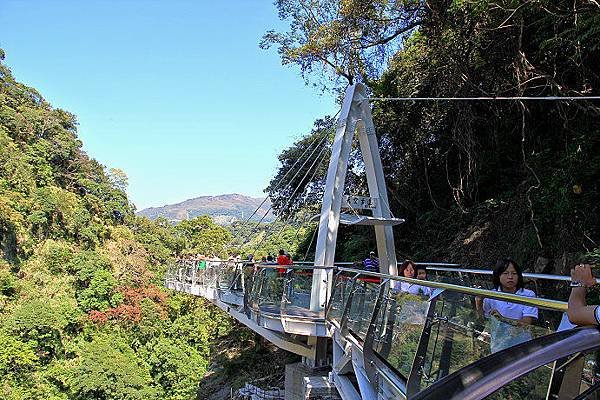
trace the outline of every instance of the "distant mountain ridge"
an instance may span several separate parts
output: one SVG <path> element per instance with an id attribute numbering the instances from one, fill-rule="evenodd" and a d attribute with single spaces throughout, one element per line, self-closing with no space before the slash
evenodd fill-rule
<path id="1" fill-rule="evenodd" d="M 215 223 L 222 225 L 228 225 L 238 220 L 246 220 L 256 209 L 261 204 L 265 198 L 255 198 L 239 194 L 224 194 L 213 196 L 202 196 L 186 200 L 179 203 L 157 207 L 150 207 L 137 212 L 137 215 L 145 216 L 153 220 L 159 217 L 163 217 L 172 222 L 176 223 L 187 219 L 191 219 L 203 215 L 208 215 L 212 217 Z M 260 220 L 270 208 L 271 204 L 268 198 L 252 218 L 252 220 Z M 272 222 L 275 218 L 270 210 L 262 222 Z"/>

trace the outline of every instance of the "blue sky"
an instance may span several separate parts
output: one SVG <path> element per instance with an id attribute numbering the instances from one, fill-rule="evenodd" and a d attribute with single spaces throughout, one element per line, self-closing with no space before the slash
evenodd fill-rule
<path id="1" fill-rule="evenodd" d="M 257 48 L 261 37 L 268 29 L 285 29 L 271 1 L 243 0 L 225 2 L 199 0 L 195 1 L 117 0 L 110 1 L 0 0 L 0 47 L 6 51 L 5 62 L 18 80 L 37 89 L 53 106 L 65 109 L 77 115 L 85 151 L 104 165 L 123 169 L 129 177 L 129 196 L 139 209 L 173 203 L 197 196 L 233 193 L 260 196 L 278 167 L 277 154 L 303 134 L 309 132 L 315 119 L 338 111 L 334 99 L 304 85 L 297 68 L 282 66 L 275 49 L 265 51 Z"/>

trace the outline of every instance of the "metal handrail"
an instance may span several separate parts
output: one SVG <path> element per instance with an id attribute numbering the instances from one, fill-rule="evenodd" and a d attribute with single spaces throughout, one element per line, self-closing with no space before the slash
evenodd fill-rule
<path id="1" fill-rule="evenodd" d="M 460 268 L 463 264 L 455 263 L 433 262 L 424 262 L 414 262 L 416 266 L 422 265 L 428 267 L 429 270 L 434 271 L 477 274 L 482 275 L 492 275 L 493 271 L 488 269 L 468 268 Z M 523 275 L 524 278 L 544 280 L 570 282 L 572 277 L 565 275 L 556 275 L 550 274 L 530 273 L 524 272 Z M 334 266 L 354 265 L 353 262 L 338 261 L 340 262 L 334 262 Z M 299 264 L 314 264 L 313 262 L 307 261 L 302 261 L 298 262 L 293 262 Z M 399 261 L 396 266 L 401 265 L 404 261 Z M 600 284 L 600 278 L 596 278 L 596 282 Z"/>
<path id="2" fill-rule="evenodd" d="M 325 266 L 303 265 L 292 264 L 288 265 L 270 264 L 255 264 L 255 266 L 261 269 L 297 269 L 316 270 L 320 270 L 335 269 L 335 267 Z"/>
<path id="3" fill-rule="evenodd" d="M 338 267 L 337 270 L 354 273 L 359 273 L 363 275 L 415 284 L 436 289 L 443 289 L 461 293 L 500 300 L 503 300 L 525 305 L 529 305 L 555 311 L 566 312 L 568 303 L 562 301 L 533 297 L 529 297 L 508 293 L 484 289 L 462 286 L 448 283 L 422 280 L 409 278 L 393 275 L 371 272 L 348 268 Z"/>
<path id="4" fill-rule="evenodd" d="M 440 398 L 465 399 L 475 400 L 484 398 L 503 386 L 537 368 L 573 354 L 584 353 L 600 348 L 600 335 L 597 327 L 581 327 L 575 329 L 558 332 L 526 342 L 490 355 L 479 360 L 439 380 L 414 396 L 414 400 L 431 400 Z M 477 379 L 465 379 L 474 376 L 481 377 Z"/>
<path id="5" fill-rule="evenodd" d="M 436 271 L 451 272 L 462 273 L 466 273 L 484 275 L 493 275 L 493 270 L 477 269 L 458 268 L 440 267 L 431 267 L 427 270 Z M 572 281 L 570 276 L 562 275 L 542 274 L 536 273 L 523 273 L 523 277 L 526 278 L 544 280 L 561 281 L 568 282 Z M 416 263 L 416 265 L 423 265 L 428 266 L 433 265 L 428 263 Z M 595 282 L 600 283 L 600 278 L 597 278 Z"/>
<path id="6" fill-rule="evenodd" d="M 528 297 L 515 294 L 465 286 L 448 283 L 414 279 L 405 277 L 337 266 L 299 265 L 291 265 L 253 264 L 260 269 L 293 269 L 316 270 L 322 269 L 327 270 L 331 269 L 346 272 L 382 279 L 387 279 L 415 284 L 436 289 L 443 289 L 465 294 L 507 301 L 525 305 L 529 305 L 545 309 L 563 312 L 567 312 L 567 302 L 537 297 Z M 227 261 L 221 261 L 221 263 L 227 263 Z M 466 270 L 463 272 L 470 272 L 470 270 Z"/>
<path id="7" fill-rule="evenodd" d="M 463 264 L 454 263 L 432 262 L 414 262 L 417 266 L 422 265 L 428 267 L 429 270 L 434 271 L 461 273 L 466 273 L 478 275 L 492 275 L 493 271 L 488 269 L 468 268 L 459 268 Z M 565 275 L 561 275 L 534 273 L 523 272 L 523 277 L 531 279 L 570 282 L 572 277 Z M 232 263 L 250 265 L 254 265 L 262 267 L 288 267 L 286 266 L 281 266 L 275 263 L 264 263 L 260 261 L 237 260 L 227 260 L 205 259 L 206 262 L 221 263 Z M 310 261 L 294 261 L 293 266 L 299 268 L 305 266 L 314 266 L 314 262 Z M 334 263 L 333 267 L 319 267 L 322 268 L 328 268 L 341 267 L 347 265 L 353 265 L 353 262 L 338 261 Z M 199 260 L 182 260 L 187 265 L 194 266 Z M 596 278 L 596 282 L 600 284 L 600 278 Z M 398 261 L 397 266 L 403 263 Z"/>

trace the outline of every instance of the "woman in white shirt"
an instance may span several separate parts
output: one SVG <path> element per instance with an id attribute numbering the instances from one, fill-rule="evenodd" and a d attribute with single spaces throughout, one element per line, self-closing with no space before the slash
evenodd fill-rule
<path id="1" fill-rule="evenodd" d="M 486 298 L 482 301 L 479 297 L 476 302 L 478 311 L 486 317 L 490 317 L 491 343 L 491 349 L 492 353 L 532 339 L 531 331 L 526 327 L 532 324 L 538 317 L 538 311 L 536 307 L 518 304 L 506 301 Z M 498 261 L 493 272 L 493 283 L 496 291 L 515 294 L 528 297 L 536 297 L 535 292 L 524 288 L 522 270 L 514 260 L 507 258 Z"/>
<path id="2" fill-rule="evenodd" d="M 425 280 L 427 279 L 427 271 L 425 266 L 418 266 L 411 260 L 405 260 L 399 270 L 399 275 L 409 278 Z M 394 289 L 397 292 L 404 292 L 415 295 L 429 296 L 431 293 L 431 288 L 424 286 L 412 283 L 396 281 Z"/>

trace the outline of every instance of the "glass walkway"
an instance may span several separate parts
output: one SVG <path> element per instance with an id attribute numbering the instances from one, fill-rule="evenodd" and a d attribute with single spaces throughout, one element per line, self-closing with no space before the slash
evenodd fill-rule
<path id="1" fill-rule="evenodd" d="M 428 264 L 429 280 L 423 281 L 348 268 L 341 265 L 325 269 L 328 302 L 311 308 L 311 289 L 314 271 L 325 268 L 308 265 L 283 266 L 220 261 L 207 263 L 206 269 L 198 270 L 193 262 L 184 262 L 171 266 L 165 277 L 166 287 L 206 298 L 278 346 L 310 359 L 315 357 L 317 339 L 324 340 L 327 364 L 333 369 L 330 376 L 343 399 L 597 399 L 600 385 L 600 333 L 596 327 L 571 327 L 565 319 L 566 303 L 558 300 L 526 297 L 480 288 L 487 284 L 489 271 L 460 269 L 457 265 Z M 501 300 L 538 308 L 539 316 L 533 325 L 520 325 L 503 318 L 485 317 L 478 306 L 483 298 Z M 568 292 L 568 278 L 524 273 L 528 286 L 559 288 L 553 291 L 560 295 Z M 421 285 L 429 295 L 413 295 L 395 290 L 398 281 Z"/>

